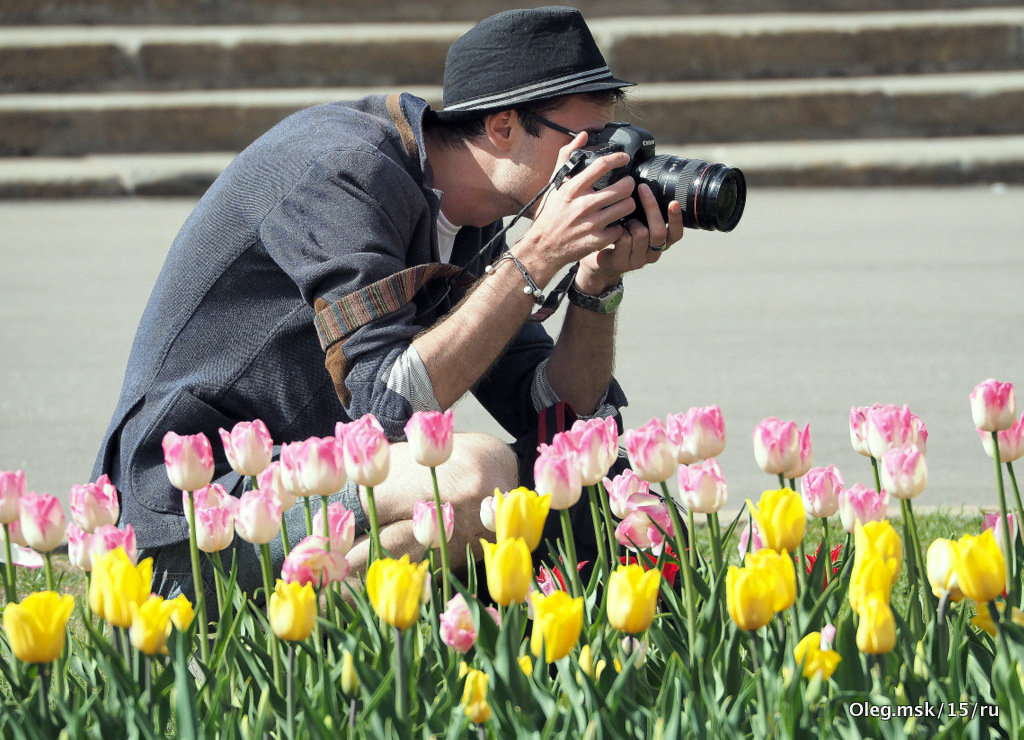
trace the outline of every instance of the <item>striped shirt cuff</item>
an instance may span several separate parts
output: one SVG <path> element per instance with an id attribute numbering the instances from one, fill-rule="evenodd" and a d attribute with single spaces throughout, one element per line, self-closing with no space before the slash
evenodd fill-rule
<path id="1" fill-rule="evenodd" d="M 535 410 L 539 413 L 545 409 L 556 404 L 561 400 L 550 384 L 547 373 L 548 358 L 538 365 L 534 375 L 531 391 L 531 399 Z M 618 409 L 607 401 L 608 393 L 606 389 L 593 414 L 587 415 L 578 415 L 579 419 L 602 418 L 614 416 L 618 413 Z"/>
<path id="2" fill-rule="evenodd" d="M 407 400 L 410 404 L 413 412 L 422 411 L 440 411 L 440 405 L 435 396 L 430 378 L 424 365 L 414 346 L 410 344 L 406 350 L 396 359 L 386 379 L 386 385 L 392 391 Z"/>

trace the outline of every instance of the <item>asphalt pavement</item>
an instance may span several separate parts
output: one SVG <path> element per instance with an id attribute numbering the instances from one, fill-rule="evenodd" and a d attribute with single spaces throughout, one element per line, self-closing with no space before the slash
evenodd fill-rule
<path id="1" fill-rule="evenodd" d="M 720 459 L 729 486 L 730 510 L 777 482 L 756 467 L 750 438 L 754 426 L 769 415 L 810 425 L 815 465 L 837 464 L 848 484 L 872 481 L 869 461 L 851 451 L 847 419 L 850 407 L 882 403 L 906 404 L 927 423 L 929 484 L 915 506 L 996 506 L 995 475 L 971 422 L 968 395 L 975 384 L 991 376 L 1018 385 L 1024 405 L 1024 359 L 1022 281 L 1024 274 L 1024 188 L 991 187 L 928 189 L 826 189 L 750 191 L 745 215 L 734 233 L 690 232 L 654 266 L 629 276 L 619 317 L 616 374 L 631 400 L 624 412 L 627 427 L 694 406 L 719 404 L 725 419 L 728 443 Z M 195 199 L 124 199 L 0 202 L 0 469 L 25 469 L 30 488 L 66 497 L 71 484 L 88 481 L 97 446 L 115 405 L 135 328 L 171 239 L 195 203 Z M 470 399 L 456 406 L 456 429 L 500 431 Z"/>

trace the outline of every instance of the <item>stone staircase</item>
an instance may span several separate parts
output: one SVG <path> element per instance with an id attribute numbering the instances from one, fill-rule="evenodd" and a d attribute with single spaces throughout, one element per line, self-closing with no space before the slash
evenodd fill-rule
<path id="1" fill-rule="evenodd" d="M 631 91 L 628 118 L 654 132 L 660 152 L 721 161 L 743 168 L 752 186 L 861 185 L 943 185 L 973 183 L 1024 183 L 1024 7 L 1002 0 L 635 0 L 624 18 L 623 4 L 602 0 L 579 1 L 616 75 L 641 83 Z M 328 3 L 303 0 L 0 0 L 0 197 L 200 194 L 239 150 L 287 114 L 308 105 L 401 88 L 439 103 L 443 60 L 448 44 L 478 19 L 511 3 L 426 1 L 389 6 L 364 0 Z"/>

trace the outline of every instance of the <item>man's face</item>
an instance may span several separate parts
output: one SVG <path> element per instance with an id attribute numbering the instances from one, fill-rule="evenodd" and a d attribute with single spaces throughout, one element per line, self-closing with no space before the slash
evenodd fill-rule
<path id="1" fill-rule="evenodd" d="M 573 136 L 542 125 L 536 137 L 524 133 L 520 146 L 515 154 L 516 176 L 513 183 L 515 198 L 520 208 L 532 199 L 544 186 L 555 171 L 560 150 L 572 141 Z M 584 96 L 571 96 L 557 109 L 547 112 L 543 117 L 556 124 L 577 133 L 585 131 L 590 135 L 600 132 L 608 122 L 614 120 L 615 104 L 598 103 Z"/>

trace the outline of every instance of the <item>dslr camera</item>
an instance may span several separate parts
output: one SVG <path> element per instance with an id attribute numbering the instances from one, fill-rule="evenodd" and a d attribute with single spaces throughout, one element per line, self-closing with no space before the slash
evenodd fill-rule
<path id="1" fill-rule="evenodd" d="M 598 134 L 591 135 L 585 147 L 574 151 L 570 157 L 568 175 L 576 174 L 598 157 L 621 151 L 628 153 L 631 159 L 627 165 L 613 170 L 595 183 L 594 189 L 601 189 L 626 176 L 632 176 L 638 184 L 647 183 L 658 202 L 664 221 L 668 221 L 667 208 L 672 201 L 677 201 L 681 206 L 684 227 L 727 232 L 735 228 L 744 210 L 746 191 L 745 177 L 739 169 L 716 163 L 667 155 L 655 155 L 655 143 L 653 135 L 645 129 L 623 122 L 611 122 Z M 637 194 L 634 190 L 635 211 L 626 218 L 635 218 L 646 223 L 645 212 Z"/>

